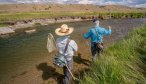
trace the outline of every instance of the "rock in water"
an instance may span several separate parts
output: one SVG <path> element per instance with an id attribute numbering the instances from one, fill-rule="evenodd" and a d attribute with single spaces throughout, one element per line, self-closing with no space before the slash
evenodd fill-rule
<path id="1" fill-rule="evenodd" d="M 36 32 L 36 29 L 31 29 L 33 30 L 26 30 L 25 33 L 30 34 Z"/>
<path id="2" fill-rule="evenodd" d="M 11 33 L 15 33 L 15 32 L 12 28 L 6 27 L 1 27 L 0 30 L 0 35 L 10 34 Z"/>

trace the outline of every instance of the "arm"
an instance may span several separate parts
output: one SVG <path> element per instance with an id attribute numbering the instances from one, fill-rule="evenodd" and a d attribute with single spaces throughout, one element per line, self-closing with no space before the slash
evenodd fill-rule
<path id="1" fill-rule="evenodd" d="M 77 52 L 78 51 L 78 47 L 75 41 L 73 40 L 71 40 L 71 44 L 74 52 L 75 50 Z"/>
<path id="2" fill-rule="evenodd" d="M 112 31 L 110 26 L 109 25 L 109 29 L 107 29 L 103 28 L 103 34 L 106 35 L 110 35 Z"/>
<path id="3" fill-rule="evenodd" d="M 82 36 L 86 39 L 88 39 L 91 35 L 91 30 L 87 30 L 89 31 Z"/>

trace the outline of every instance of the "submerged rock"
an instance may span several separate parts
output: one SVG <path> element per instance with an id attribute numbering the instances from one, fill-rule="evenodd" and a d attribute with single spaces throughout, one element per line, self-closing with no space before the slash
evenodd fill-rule
<path id="1" fill-rule="evenodd" d="M 0 30 L 0 35 L 8 34 L 12 33 L 16 33 L 15 32 L 12 28 L 8 27 L 1 27 Z"/>
<path id="2" fill-rule="evenodd" d="M 14 29 L 20 29 L 24 28 L 33 27 L 35 25 L 32 23 L 18 23 L 14 25 L 13 28 Z"/>
<path id="3" fill-rule="evenodd" d="M 30 34 L 36 32 L 36 29 L 32 29 L 30 30 L 26 30 L 25 33 Z"/>

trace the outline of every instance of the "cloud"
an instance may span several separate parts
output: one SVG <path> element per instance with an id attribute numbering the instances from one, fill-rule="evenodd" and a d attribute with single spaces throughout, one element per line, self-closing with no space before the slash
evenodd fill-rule
<path id="1" fill-rule="evenodd" d="M 80 4 L 93 4 L 93 0 L 81 0 L 77 2 Z"/>
<path id="2" fill-rule="evenodd" d="M 16 1 L 14 0 L 0 0 L 1 5 L 3 3 L 16 3 Z"/>
<path id="3" fill-rule="evenodd" d="M 99 1 L 95 3 L 98 5 L 124 5 L 132 7 L 146 7 L 146 0 L 93 0 L 95 1 Z"/>
<path id="4" fill-rule="evenodd" d="M 67 4 L 88 4 L 103 5 L 114 5 L 112 4 L 117 5 L 123 5 L 135 7 L 146 7 L 146 0 L 0 0 L 0 3 L 52 3 Z"/>
<path id="5" fill-rule="evenodd" d="M 135 7 L 142 7 L 146 8 L 146 3 L 143 4 L 135 5 Z"/>

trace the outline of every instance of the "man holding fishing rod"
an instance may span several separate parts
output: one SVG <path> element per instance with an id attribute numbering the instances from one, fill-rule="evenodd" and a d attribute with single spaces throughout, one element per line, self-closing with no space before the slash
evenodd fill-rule
<path id="1" fill-rule="evenodd" d="M 91 28 L 87 31 L 89 32 L 83 33 L 83 37 L 86 39 L 91 38 L 91 49 L 92 57 L 92 61 L 95 62 L 97 58 L 97 55 L 99 57 L 103 51 L 103 47 L 104 49 L 103 44 L 103 36 L 106 35 L 110 35 L 112 31 L 110 25 L 108 29 L 106 29 L 102 27 L 99 26 L 99 21 L 96 19 L 93 20 L 94 25 L 95 26 Z"/>
<path id="2" fill-rule="evenodd" d="M 70 84 L 69 81 L 70 83 L 71 76 L 72 76 L 74 80 L 76 79 L 73 75 L 71 71 L 73 68 L 73 60 L 74 52 L 77 52 L 78 48 L 78 47 L 75 41 L 70 39 L 69 36 L 73 31 L 75 29 L 67 26 L 69 25 L 65 24 L 63 24 L 61 27 L 56 29 L 55 32 L 59 37 L 58 39 L 57 37 L 56 43 L 58 50 L 58 58 L 56 58 L 60 60 L 59 63 L 56 59 L 57 64 L 56 62 L 57 66 L 58 65 L 62 65 L 63 68 L 63 70 L 65 77 L 63 81 L 64 84 Z M 60 63 L 63 62 L 65 63 Z M 66 64 L 64 65 L 61 64 Z"/>

